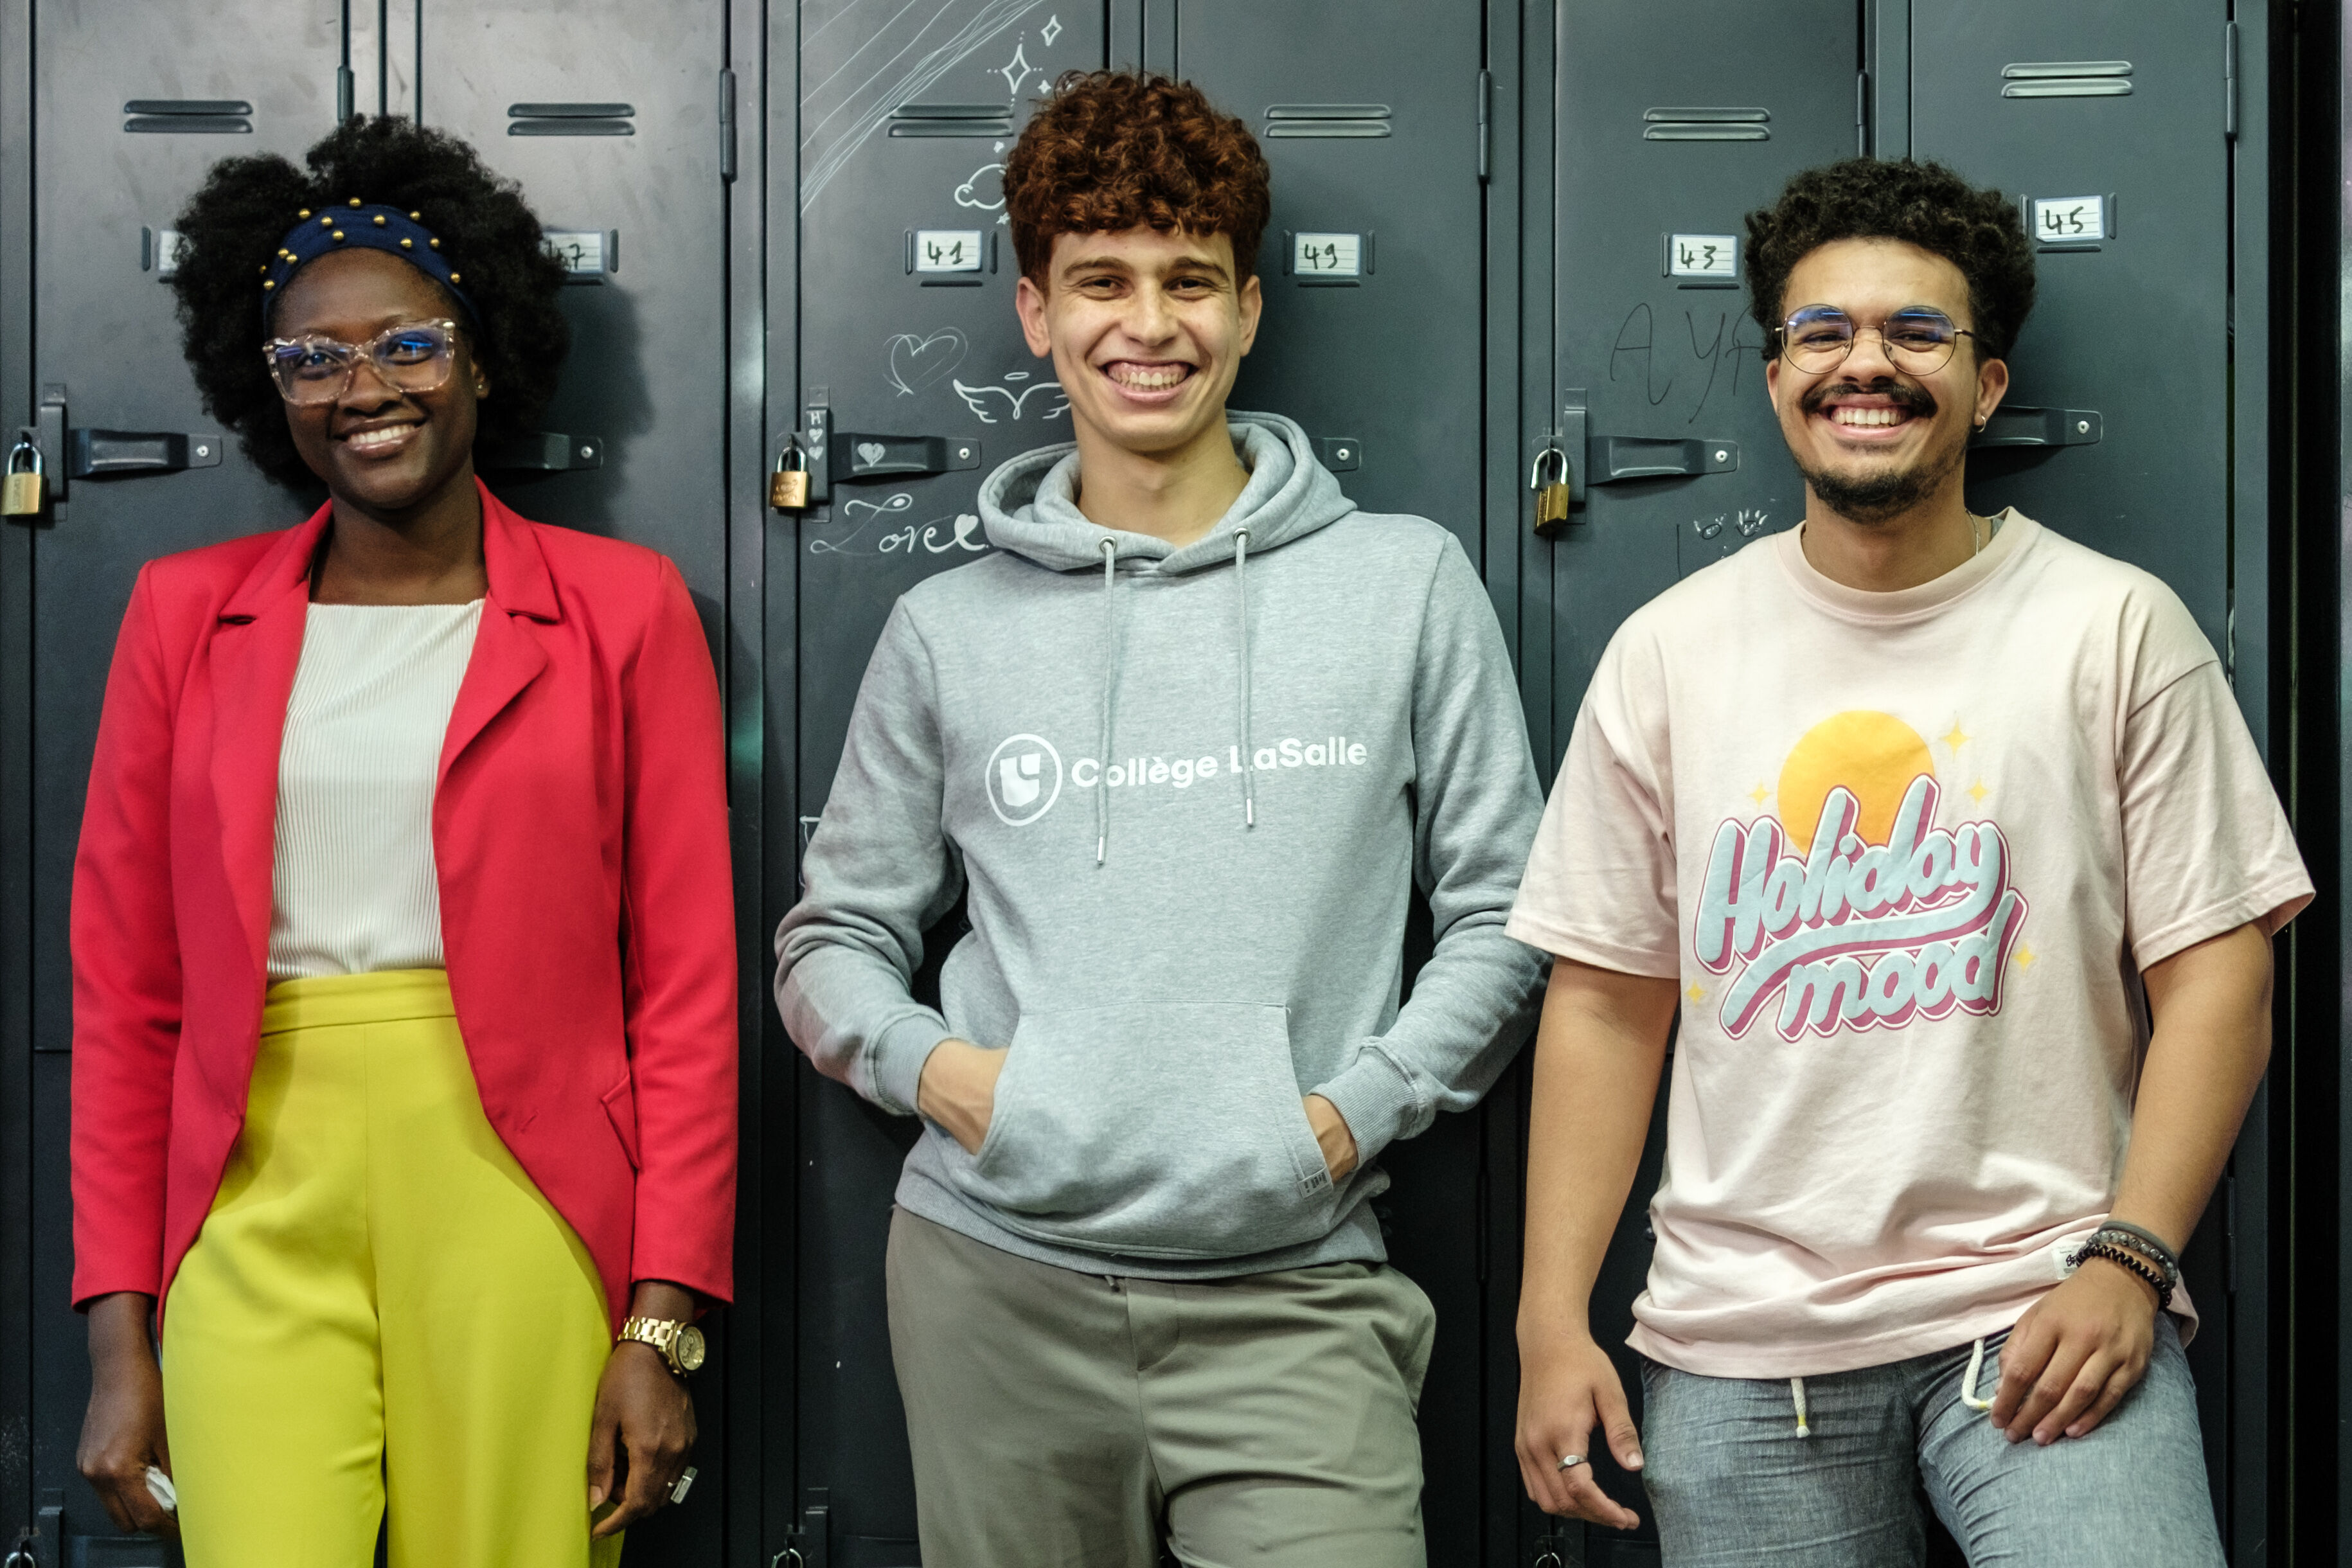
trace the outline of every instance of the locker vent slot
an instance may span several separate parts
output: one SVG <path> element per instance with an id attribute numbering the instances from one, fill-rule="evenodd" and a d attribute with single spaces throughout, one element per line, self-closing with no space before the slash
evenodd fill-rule
<path id="1" fill-rule="evenodd" d="M 1759 108 L 1671 107 L 1648 109 L 1643 112 L 1643 140 L 1669 142 L 1705 141 L 1769 141 L 1769 111 Z"/>
<path id="2" fill-rule="evenodd" d="M 126 133 L 251 133 L 252 106 L 245 100 L 142 99 L 128 100 L 123 107 Z"/>
<path id="3" fill-rule="evenodd" d="M 2021 99 L 2126 96 L 2133 92 L 2131 62 L 2117 61 L 2035 62 L 2011 63 L 2003 68 L 2001 96 Z"/>
<path id="4" fill-rule="evenodd" d="M 1013 129 L 1013 107 L 996 104 L 908 103 L 892 111 L 887 134 L 892 137 L 948 137 L 998 138 L 1011 135 Z"/>
<path id="5" fill-rule="evenodd" d="M 624 102 L 523 102 L 509 105 L 509 136 L 633 136 L 634 105 Z"/>
<path id="6" fill-rule="evenodd" d="M 1385 139 L 1393 135 L 1391 107 L 1383 104 L 1288 104 L 1270 106 L 1265 111 L 1264 135 L 1270 139 Z"/>

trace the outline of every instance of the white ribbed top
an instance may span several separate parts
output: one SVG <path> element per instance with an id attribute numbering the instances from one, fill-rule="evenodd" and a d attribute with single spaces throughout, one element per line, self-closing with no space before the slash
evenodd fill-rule
<path id="1" fill-rule="evenodd" d="M 310 605 L 281 745 L 268 973 L 273 980 L 445 966 L 431 826 L 438 764 L 449 720 L 479 626 L 482 601 L 410 606 Z"/>

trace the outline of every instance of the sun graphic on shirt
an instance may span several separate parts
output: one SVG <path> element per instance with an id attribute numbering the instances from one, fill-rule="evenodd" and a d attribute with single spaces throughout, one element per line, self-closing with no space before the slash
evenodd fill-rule
<path id="1" fill-rule="evenodd" d="M 1903 796 L 1915 778 L 1935 773 L 1927 743 L 1914 729 L 1890 714 L 1871 710 L 1847 710 L 1817 723 L 1800 739 L 1785 761 L 1778 786 L 1778 816 L 1796 852 L 1806 854 L 1830 790 L 1842 784 L 1856 797 L 1859 812 L 1854 832 L 1867 844 L 1886 843 Z"/>

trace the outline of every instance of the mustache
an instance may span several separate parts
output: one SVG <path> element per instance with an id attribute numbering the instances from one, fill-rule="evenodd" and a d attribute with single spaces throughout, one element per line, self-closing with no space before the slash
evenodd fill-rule
<path id="1" fill-rule="evenodd" d="M 1849 394 L 1864 394 L 1885 396 L 1898 406 L 1919 417 L 1930 416 L 1938 407 L 1935 398 L 1924 389 L 1881 377 L 1867 385 L 1852 379 L 1819 385 L 1807 392 L 1801 400 L 1801 410 L 1809 415 L 1815 413 L 1834 397 Z"/>

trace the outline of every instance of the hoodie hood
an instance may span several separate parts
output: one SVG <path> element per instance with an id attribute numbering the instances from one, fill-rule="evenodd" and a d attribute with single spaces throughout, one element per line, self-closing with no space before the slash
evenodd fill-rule
<path id="1" fill-rule="evenodd" d="M 1076 445 L 1063 444 L 1030 451 L 1003 464 L 982 484 L 979 508 L 990 543 L 1053 571 L 1100 570 L 1105 541 L 1110 542 L 1118 563 L 1133 570 L 1181 574 L 1234 561 L 1236 533 L 1246 533 L 1249 552 L 1259 554 L 1325 527 L 1357 510 L 1317 458 L 1304 431 L 1292 420 L 1271 414 L 1228 411 L 1228 430 L 1250 479 L 1227 512 L 1204 537 L 1179 548 L 1154 535 L 1103 527 L 1084 516 L 1076 503 L 1079 465 Z"/>

